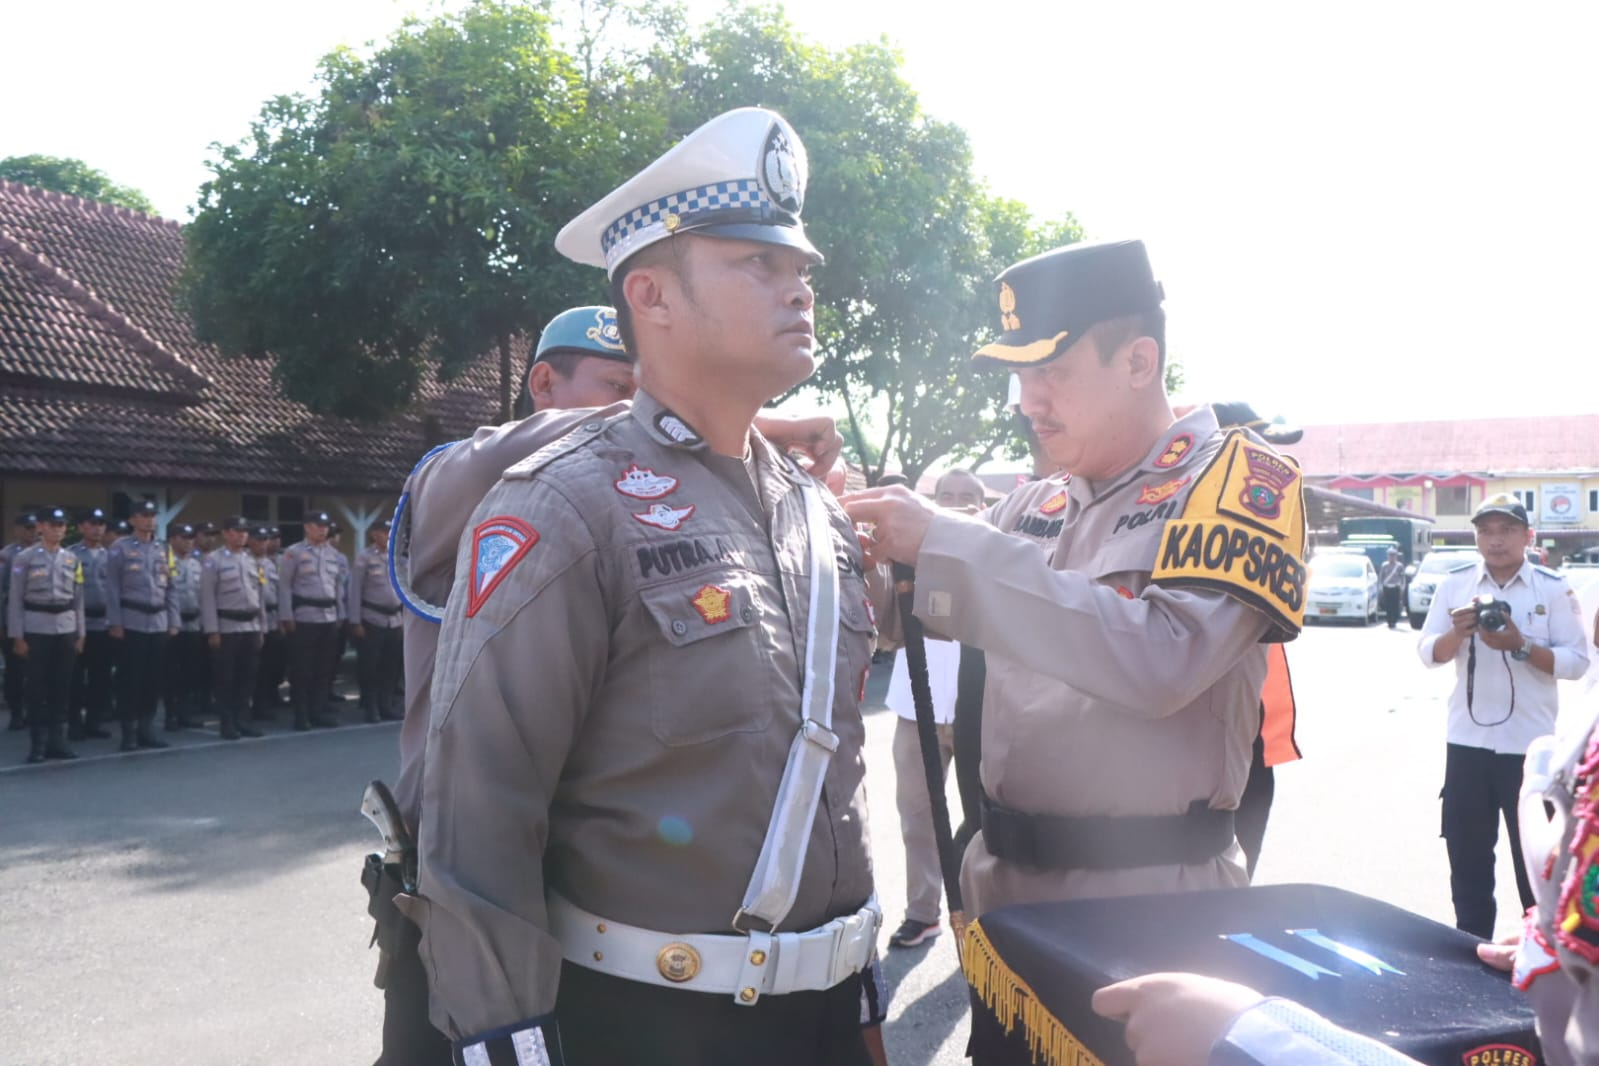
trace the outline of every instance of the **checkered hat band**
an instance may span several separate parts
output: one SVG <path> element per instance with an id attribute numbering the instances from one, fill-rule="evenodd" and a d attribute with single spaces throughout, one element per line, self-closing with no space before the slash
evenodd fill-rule
<path id="1" fill-rule="evenodd" d="M 758 181 L 753 179 L 741 179 L 715 183 L 672 194 L 635 209 L 607 227 L 601 238 L 602 248 L 609 260 L 614 260 L 611 251 L 619 246 L 630 245 L 637 234 L 663 227 L 668 214 L 683 218 L 691 216 L 702 222 L 707 215 L 725 211 L 747 211 L 775 208 L 762 190 Z"/>

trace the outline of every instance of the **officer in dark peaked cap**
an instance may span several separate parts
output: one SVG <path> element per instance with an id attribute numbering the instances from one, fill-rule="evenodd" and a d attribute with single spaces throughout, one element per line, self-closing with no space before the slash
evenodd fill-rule
<path id="1" fill-rule="evenodd" d="M 286 548 L 279 564 L 279 598 L 280 624 L 288 639 L 287 657 L 296 730 L 337 727 L 339 721 L 328 712 L 327 699 L 336 667 L 339 629 L 346 616 L 342 594 L 348 562 L 329 542 L 330 515 L 317 510 L 304 516 L 305 539 Z"/>
<path id="2" fill-rule="evenodd" d="M 250 709 L 265 619 L 263 589 L 266 579 L 258 557 L 246 549 L 249 526 L 245 518 L 233 515 L 221 522 L 223 545 L 202 560 L 201 597 L 202 624 L 211 662 L 212 698 L 219 716 L 219 731 L 225 741 L 263 735 L 251 724 Z"/>
<path id="3" fill-rule="evenodd" d="M 1223 430 L 1210 406 L 1176 417 L 1165 394 L 1165 298 L 1140 241 L 1070 245 L 1018 263 L 995 279 L 1002 336 L 975 353 L 975 362 L 1018 375 L 1022 408 L 1054 466 L 1067 473 L 1025 485 L 977 519 L 941 511 L 903 488 L 871 489 L 844 498 L 852 519 L 874 524 L 872 556 L 916 566 L 915 613 L 937 632 L 988 652 L 982 731 L 982 827 L 966 848 L 960 878 L 966 905 L 976 916 L 1008 904 L 1242 886 L 1248 882 L 1233 818 L 1249 771 L 1267 659 L 1264 643 L 1296 636 L 1302 619 L 1304 519 L 1299 469 L 1246 429 Z M 974 1048 L 999 1034 L 1007 1020 L 981 1005 L 974 1017 Z"/>
<path id="4" fill-rule="evenodd" d="M 402 720 L 404 713 L 396 694 L 402 671 L 402 604 L 389 579 L 387 544 L 392 522 L 384 520 L 371 525 L 367 534 L 367 545 L 356 557 L 348 579 L 346 612 L 351 624 L 350 635 L 357 645 L 360 703 L 366 721 Z"/>
<path id="5" fill-rule="evenodd" d="M 8 729 L 15 731 L 23 729 L 26 723 L 24 704 L 26 663 L 14 655 L 11 641 L 4 622 L 0 620 L 0 646 L 3 650 L 5 674 L 3 691 L 10 717 Z M 13 520 L 13 538 L 0 552 L 0 605 L 8 601 L 12 563 L 18 553 L 33 545 L 37 538 L 37 521 L 32 509 L 19 512 Z"/>
<path id="6" fill-rule="evenodd" d="M 210 705 L 208 654 L 201 618 L 201 598 L 202 558 L 197 546 L 198 526 L 175 522 L 169 525 L 168 536 L 172 559 L 171 569 L 174 600 L 179 620 L 178 631 L 169 642 L 163 696 L 165 729 L 170 732 L 202 726 Z"/>
<path id="7" fill-rule="evenodd" d="M 177 560 L 166 542 L 154 536 L 159 507 L 151 500 L 135 502 L 129 520 L 131 534 L 120 539 L 109 549 L 106 568 L 108 632 L 116 648 L 117 708 L 122 728 L 122 751 L 167 748 L 167 743 L 155 737 L 153 725 L 164 672 L 168 640 L 179 631 L 180 622 L 173 581 Z"/>
<path id="8" fill-rule="evenodd" d="M 86 635 L 82 654 L 78 656 L 68 714 L 69 736 L 73 740 L 109 738 L 110 734 L 104 727 L 111 719 L 113 661 L 106 602 L 105 570 L 108 552 L 104 544 L 109 519 L 104 509 L 94 508 L 79 515 L 78 526 L 82 539 L 71 548 L 83 566 Z"/>
<path id="9" fill-rule="evenodd" d="M 258 722 L 275 720 L 278 701 L 278 691 L 284 677 L 284 635 L 280 627 L 278 574 L 277 560 L 270 547 L 277 531 L 275 526 L 258 525 L 249 532 L 249 551 L 256 557 L 265 581 L 262 592 L 265 623 L 262 643 L 257 665 L 256 682 L 251 703 L 251 719 Z"/>
<path id="10" fill-rule="evenodd" d="M 7 631 L 16 657 L 28 662 L 25 697 L 31 745 L 27 761 L 34 764 L 49 759 L 75 759 L 77 755 L 67 744 L 66 717 L 76 656 L 82 649 L 84 630 L 82 567 L 76 555 L 62 546 L 68 516 L 62 508 L 52 507 L 37 511 L 38 542 L 13 557 L 7 607 Z"/>

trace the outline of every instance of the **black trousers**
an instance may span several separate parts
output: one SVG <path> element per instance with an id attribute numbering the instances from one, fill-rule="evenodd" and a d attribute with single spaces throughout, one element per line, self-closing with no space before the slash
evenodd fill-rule
<path id="1" fill-rule="evenodd" d="M 321 714 L 326 707 L 337 662 L 339 623 L 298 623 L 289 635 L 288 662 L 292 701 L 297 719 Z"/>
<path id="2" fill-rule="evenodd" d="M 168 637 L 165 632 L 141 632 L 125 629 L 116 654 L 117 706 L 119 717 L 125 727 L 140 724 L 147 727 L 154 719 L 164 669 Z"/>
<path id="3" fill-rule="evenodd" d="M 78 724 L 80 712 L 85 716 L 81 720 L 91 729 L 98 728 L 102 723 L 112 720 L 113 644 L 107 632 L 90 630 L 86 633 L 84 651 L 78 658 L 73 681 L 68 717 L 70 723 Z"/>
<path id="4" fill-rule="evenodd" d="M 396 682 L 402 675 L 403 630 L 399 627 L 381 628 L 368 625 L 364 627 L 365 636 L 358 642 L 358 676 L 361 708 L 370 714 L 380 714 L 386 717 L 399 717 L 403 715 L 402 703 L 396 696 Z"/>
<path id="5" fill-rule="evenodd" d="M 1495 896 L 1495 853 L 1500 818 L 1506 824 L 1517 886 L 1523 910 L 1535 904 L 1520 845 L 1517 800 L 1522 778 L 1523 754 L 1500 754 L 1486 749 L 1448 744 L 1442 802 L 1441 834 L 1445 840 L 1450 864 L 1451 887 L 1458 928 L 1488 940 L 1493 938 L 1496 915 Z"/>
<path id="6" fill-rule="evenodd" d="M 25 716 L 25 685 L 26 661 L 17 657 L 13 650 L 14 635 L 8 632 L 1 644 L 0 653 L 3 657 L 5 670 L 3 691 L 6 704 L 11 715 L 20 722 Z"/>
<path id="7" fill-rule="evenodd" d="M 236 732 L 240 723 L 248 723 L 252 697 L 254 693 L 260 635 L 257 631 L 220 634 L 220 646 L 209 649 L 212 684 L 212 698 L 220 719 L 221 732 L 225 735 Z"/>
<path id="8" fill-rule="evenodd" d="M 75 648 L 76 634 L 52 635 L 30 633 L 25 636 L 29 652 L 24 700 L 29 726 L 36 731 L 65 725 L 73 673 L 77 656 Z"/>
<path id="9" fill-rule="evenodd" d="M 1389 628 L 1395 628 L 1402 614 L 1401 603 L 1401 588 L 1396 586 L 1382 588 L 1380 595 L 1382 608 Z"/>
<path id="10" fill-rule="evenodd" d="M 209 673 L 209 657 L 205 633 L 197 631 L 181 631 L 171 638 L 168 648 L 164 695 L 165 717 L 168 725 L 175 725 L 182 721 L 197 721 L 205 716 L 210 702 Z"/>
<path id="11" fill-rule="evenodd" d="M 253 701 L 253 710 L 258 717 L 272 717 L 275 713 L 278 690 L 285 677 L 286 643 L 285 636 L 280 629 L 274 627 L 265 635 L 258 659 L 257 676 Z"/>
<path id="12" fill-rule="evenodd" d="M 828 990 L 762 997 L 754 1006 L 740 1006 L 728 995 L 689 992 L 641 983 L 563 963 L 556 1010 L 566 1066 L 615 1066 L 620 1063 L 665 1066 L 871 1066 L 862 1034 L 860 975 L 855 975 Z"/>

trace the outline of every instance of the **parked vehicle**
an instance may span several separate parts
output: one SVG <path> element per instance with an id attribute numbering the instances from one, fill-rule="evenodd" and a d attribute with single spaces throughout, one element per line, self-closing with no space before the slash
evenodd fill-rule
<path id="1" fill-rule="evenodd" d="M 1306 593 L 1305 622 L 1353 618 L 1363 625 L 1374 623 L 1378 617 L 1380 592 L 1378 576 L 1369 559 L 1362 553 L 1347 551 L 1317 552 L 1310 561 Z"/>
<path id="2" fill-rule="evenodd" d="M 1423 625 L 1437 586 L 1449 572 L 1474 565 L 1482 560 L 1476 549 L 1461 547 L 1440 547 L 1432 550 L 1422 561 L 1410 581 L 1406 601 L 1406 610 L 1411 627 L 1418 630 Z"/>
<path id="3" fill-rule="evenodd" d="M 1424 517 L 1351 516 L 1339 519 L 1339 537 L 1341 543 L 1348 543 L 1355 538 L 1390 538 L 1408 568 L 1420 561 L 1431 548 L 1434 520 Z M 1383 557 L 1374 561 L 1379 567 L 1385 557 L 1387 544 L 1382 545 Z"/>

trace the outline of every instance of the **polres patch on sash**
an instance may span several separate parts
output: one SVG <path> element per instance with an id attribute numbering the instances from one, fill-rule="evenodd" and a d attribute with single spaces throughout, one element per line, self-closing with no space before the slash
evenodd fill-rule
<path id="1" fill-rule="evenodd" d="M 1222 591 L 1266 614 L 1273 624 L 1269 640 L 1292 640 L 1302 626 L 1306 572 L 1303 562 L 1305 523 L 1300 473 L 1294 461 L 1249 441 L 1241 432 L 1234 431 L 1200 476 L 1180 515 L 1166 522 L 1151 579 L 1167 586 L 1206 588 Z"/>
<path id="2" fill-rule="evenodd" d="M 503 515 L 490 518 L 478 524 L 473 531 L 473 554 L 466 617 L 474 617 L 515 566 L 539 540 L 539 532 L 521 519 Z"/>

